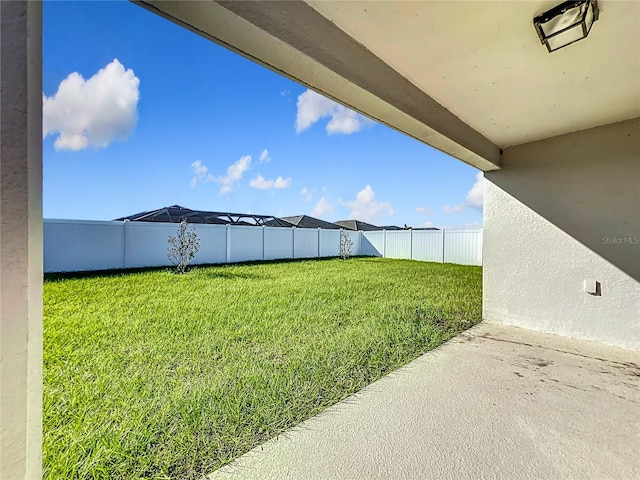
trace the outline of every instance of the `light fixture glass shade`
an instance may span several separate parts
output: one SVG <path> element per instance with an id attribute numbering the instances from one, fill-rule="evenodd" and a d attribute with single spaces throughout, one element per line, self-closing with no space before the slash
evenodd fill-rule
<path id="1" fill-rule="evenodd" d="M 567 1 L 540 15 L 534 19 L 534 25 L 542 43 L 546 46 L 549 52 L 552 52 L 586 37 L 588 34 L 594 21 L 598 19 L 598 10 L 596 0 L 575 0 L 573 1 Z"/>

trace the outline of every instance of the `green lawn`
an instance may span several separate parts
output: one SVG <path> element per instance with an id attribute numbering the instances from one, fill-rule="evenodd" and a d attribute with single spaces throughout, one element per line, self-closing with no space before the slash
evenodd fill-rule
<path id="1" fill-rule="evenodd" d="M 50 479 L 93 478 L 200 478 L 275 435 L 317 413 L 473 325 L 481 320 L 481 268 L 389 259 L 355 258 L 345 261 L 335 259 L 199 268 L 180 276 L 164 271 L 44 280 L 44 477 Z"/>

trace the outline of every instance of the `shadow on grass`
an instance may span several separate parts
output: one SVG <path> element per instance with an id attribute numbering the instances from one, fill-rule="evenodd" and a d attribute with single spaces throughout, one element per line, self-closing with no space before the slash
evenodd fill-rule
<path id="1" fill-rule="evenodd" d="M 252 278 L 258 279 L 259 278 L 268 279 L 273 277 L 244 273 L 240 273 L 225 271 L 228 267 L 294 263 L 308 262 L 310 261 L 319 262 L 336 260 L 338 257 L 321 257 L 318 258 L 282 259 L 270 260 L 264 260 L 230 263 L 206 264 L 196 264 L 189 268 L 188 272 L 198 272 L 199 275 L 205 275 L 214 278 L 243 278 L 247 279 Z M 161 266 L 163 267 L 150 267 L 119 269 L 97 270 L 73 272 L 53 272 L 44 274 L 44 282 L 55 282 L 70 279 L 78 279 L 99 278 L 130 275 L 135 274 L 158 271 L 173 272 L 173 267 Z M 220 270 L 213 272 L 202 272 L 203 269 L 217 268 Z M 377 257 L 359 256 L 354 256 L 350 258 L 357 258 L 364 259 Z"/>
<path id="2" fill-rule="evenodd" d="M 228 269 L 221 268 L 217 269 L 211 269 L 207 270 L 203 269 L 197 272 L 198 278 L 227 279 L 231 280 L 236 279 L 267 280 L 272 279 L 275 277 L 266 275 L 243 272 L 231 271 Z"/>
<path id="3" fill-rule="evenodd" d="M 161 271 L 172 272 L 172 268 L 164 266 L 165 267 L 147 267 L 143 268 L 121 269 L 99 270 L 72 272 L 53 272 L 44 274 L 44 282 L 56 282 L 71 279 L 82 279 L 99 278 L 121 276 L 157 271 Z"/>

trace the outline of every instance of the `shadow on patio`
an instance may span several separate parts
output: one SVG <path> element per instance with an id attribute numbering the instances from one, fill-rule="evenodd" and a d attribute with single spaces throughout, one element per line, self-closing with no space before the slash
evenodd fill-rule
<path id="1" fill-rule="evenodd" d="M 403 368 L 376 382 L 355 395 L 250 452 L 210 475 L 208 479 L 345 479 L 508 478 L 621 479 L 640 478 L 640 353 L 516 328 L 482 323 L 441 347 L 422 356 Z"/>

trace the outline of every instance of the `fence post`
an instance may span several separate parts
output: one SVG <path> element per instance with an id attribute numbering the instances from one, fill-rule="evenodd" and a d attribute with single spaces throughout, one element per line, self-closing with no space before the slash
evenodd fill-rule
<path id="1" fill-rule="evenodd" d="M 319 227 L 317 228 L 318 232 L 318 236 L 317 249 L 317 258 L 320 258 L 321 248 L 320 250 L 321 234 L 321 227 Z"/>
<path id="2" fill-rule="evenodd" d="M 387 258 L 387 234 L 386 229 L 383 229 L 383 258 Z"/>
<path id="3" fill-rule="evenodd" d="M 295 259 L 295 226 L 293 226 L 291 232 L 292 230 L 292 259 Z"/>
<path id="4" fill-rule="evenodd" d="M 230 261 L 230 247 L 231 249 L 230 240 L 230 224 L 226 224 L 225 226 L 226 232 L 226 246 L 225 263 L 229 263 Z"/>
<path id="5" fill-rule="evenodd" d="M 409 229 L 410 235 L 410 254 L 409 259 L 412 260 L 413 260 L 413 228 Z"/>
<path id="6" fill-rule="evenodd" d="M 446 242 L 445 233 L 445 229 L 443 229 L 442 232 L 442 262 L 440 263 L 445 263 L 445 240 Z"/>
<path id="7" fill-rule="evenodd" d="M 265 258 L 265 225 L 262 225 L 262 259 L 264 262 Z"/>
<path id="8" fill-rule="evenodd" d="M 126 229 L 127 225 L 130 221 L 126 218 L 123 222 L 123 240 L 122 261 L 122 268 L 126 270 L 127 264 L 127 257 L 126 252 L 127 240 Z"/>

